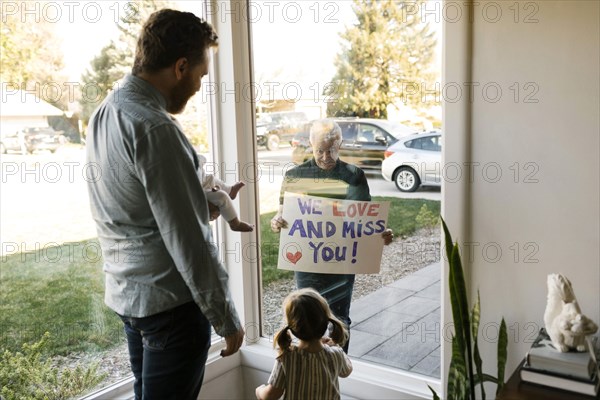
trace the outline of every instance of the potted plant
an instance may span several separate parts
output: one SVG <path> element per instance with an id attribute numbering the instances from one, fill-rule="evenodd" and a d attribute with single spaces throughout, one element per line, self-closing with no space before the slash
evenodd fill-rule
<path id="1" fill-rule="evenodd" d="M 480 317 L 480 300 L 478 291 L 477 299 L 470 313 L 468 303 L 466 287 L 458 243 L 453 243 L 451 235 L 445 222 L 442 217 L 442 225 L 444 230 L 446 251 L 449 263 L 449 288 L 455 334 L 452 338 L 452 353 L 447 382 L 446 399 L 451 400 L 476 400 L 476 386 L 480 387 L 481 400 L 485 398 L 484 382 L 492 382 L 497 384 L 497 395 L 504 385 L 504 375 L 507 356 L 507 328 L 503 317 L 500 326 L 497 350 L 497 377 L 482 372 L 482 361 L 478 346 L 478 332 Z M 438 394 L 430 387 L 434 400 L 440 399 Z"/>

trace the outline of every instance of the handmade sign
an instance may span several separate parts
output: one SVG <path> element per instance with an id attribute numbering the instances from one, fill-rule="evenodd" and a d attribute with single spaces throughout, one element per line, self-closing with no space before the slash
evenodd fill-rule
<path id="1" fill-rule="evenodd" d="M 379 272 L 384 241 L 381 234 L 385 230 L 390 202 L 378 202 L 343 200 L 301 195 L 285 192 L 282 218 L 287 221 L 287 228 L 281 229 L 278 264 L 278 268 L 297 271 L 340 274 L 370 274 Z"/>

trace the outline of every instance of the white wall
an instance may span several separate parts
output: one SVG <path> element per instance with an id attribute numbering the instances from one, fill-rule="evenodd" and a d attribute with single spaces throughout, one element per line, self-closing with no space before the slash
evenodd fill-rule
<path id="1" fill-rule="evenodd" d="M 487 331 L 491 343 L 481 344 L 486 371 L 496 375 L 495 331 L 493 324 L 504 316 L 509 326 L 509 358 L 507 374 L 511 372 L 526 353 L 536 329 L 543 326 L 543 315 L 546 302 L 546 276 L 551 273 L 563 273 L 571 280 L 584 313 L 596 321 L 600 321 L 600 215 L 599 211 L 600 91 L 600 3 L 596 1 L 562 1 L 519 2 L 520 14 L 515 24 L 514 2 L 480 2 L 474 6 L 474 23 L 471 29 L 461 20 L 462 28 L 447 23 L 446 32 L 468 32 L 468 40 L 458 41 L 459 51 L 471 55 L 461 66 L 446 47 L 445 83 L 467 72 L 475 85 L 473 103 L 450 104 L 445 113 L 446 159 L 478 162 L 471 182 L 446 183 L 444 197 L 446 218 L 460 225 L 455 228 L 465 237 L 454 237 L 460 242 L 475 242 L 472 263 L 468 264 L 471 294 L 481 293 L 482 327 L 489 323 Z M 498 20 L 492 10 L 499 4 L 504 15 Z M 459 107 L 467 107 L 469 120 L 464 122 Z M 495 88 L 502 88 L 502 96 L 495 102 Z M 492 261 L 499 247 L 503 253 L 496 262 Z M 523 22 L 526 16 L 539 20 L 532 23 Z M 482 88 L 487 84 L 487 100 L 483 97 Z M 524 263 L 528 255 L 538 263 Z M 446 39 L 447 47 L 457 37 Z M 457 115 L 449 114 L 448 109 L 458 111 Z M 469 204 L 465 210 L 457 202 Z M 515 81 L 520 90 L 517 99 Z M 470 255 L 463 251 L 463 260 Z M 485 245 L 489 253 L 481 252 Z M 446 322 L 451 318 L 446 310 Z M 516 170 L 520 172 L 515 184 Z M 534 182 L 524 183 L 527 177 Z"/>
<path id="2" fill-rule="evenodd" d="M 201 400 L 221 400 L 225 399 L 232 400 L 253 399 L 248 393 L 244 393 L 244 380 L 242 371 L 242 367 L 236 367 L 207 382 L 206 380 L 203 384 L 198 399 Z"/>

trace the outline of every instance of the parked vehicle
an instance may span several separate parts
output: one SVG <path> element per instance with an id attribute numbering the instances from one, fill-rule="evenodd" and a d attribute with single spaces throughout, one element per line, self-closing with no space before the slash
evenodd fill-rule
<path id="1" fill-rule="evenodd" d="M 290 112 L 276 112 L 259 114 L 257 117 L 257 145 L 264 146 L 269 150 L 277 150 L 281 143 L 290 143 L 295 134 L 302 130 L 308 119 L 305 113 L 296 111 Z"/>
<path id="2" fill-rule="evenodd" d="M 442 133 L 439 131 L 432 131 L 427 133 L 420 133 L 407 136 L 399 140 L 385 151 L 385 159 L 383 160 L 381 172 L 384 179 L 388 181 L 393 181 L 398 189 L 403 192 L 413 192 L 421 186 L 441 186 L 442 175 L 441 166 L 441 137 Z"/>
<path id="3" fill-rule="evenodd" d="M 9 133 L 0 137 L 0 152 L 4 154 L 10 151 L 26 153 L 32 153 L 39 150 L 47 150 L 53 153 L 63 144 L 67 141 L 63 134 L 63 131 L 56 131 L 49 127 L 27 127 L 13 133 Z"/>
<path id="4" fill-rule="evenodd" d="M 342 129 L 342 142 L 339 155 L 342 160 L 366 170 L 380 170 L 386 149 L 400 138 L 418 131 L 418 129 L 386 120 L 355 118 L 332 118 Z M 312 149 L 309 142 L 310 122 L 292 139 L 292 161 L 298 164 L 312 158 Z"/>

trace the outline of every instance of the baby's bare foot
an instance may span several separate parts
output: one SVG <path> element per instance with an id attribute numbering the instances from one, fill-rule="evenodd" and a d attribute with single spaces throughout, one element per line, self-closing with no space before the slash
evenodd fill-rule
<path id="1" fill-rule="evenodd" d="M 227 223 L 229 224 L 229 225 L 232 231 L 243 232 L 249 232 L 253 231 L 255 225 L 251 225 L 243 221 L 241 221 L 237 218 L 235 218 Z"/>
<path id="2" fill-rule="evenodd" d="M 231 199 L 235 199 L 239 191 L 245 184 L 242 182 L 238 182 L 233 185 L 232 186 L 229 195 Z"/>

